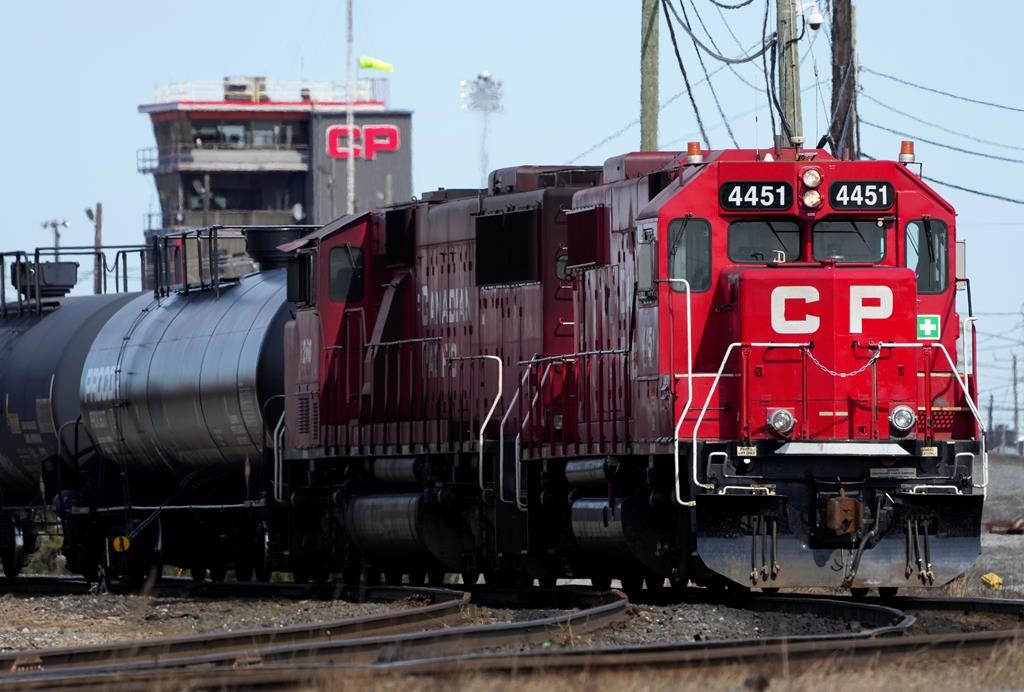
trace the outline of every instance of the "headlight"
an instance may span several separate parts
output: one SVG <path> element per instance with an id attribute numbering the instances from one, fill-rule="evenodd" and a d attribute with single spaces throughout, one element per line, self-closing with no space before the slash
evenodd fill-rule
<path id="1" fill-rule="evenodd" d="M 777 409 L 769 413 L 768 420 L 768 425 L 778 433 L 784 435 L 793 430 L 796 422 L 794 415 L 789 411 L 785 409 Z"/>
<path id="2" fill-rule="evenodd" d="M 804 171 L 802 175 L 802 181 L 805 186 L 809 188 L 816 188 L 822 183 L 822 176 L 819 170 L 814 168 L 809 168 Z"/>
<path id="3" fill-rule="evenodd" d="M 916 422 L 916 414 L 909 406 L 903 405 L 898 405 L 890 411 L 889 420 L 893 427 L 897 430 L 904 433 L 910 430 Z"/>
<path id="4" fill-rule="evenodd" d="M 812 209 L 816 209 L 821 205 L 822 199 L 821 195 L 815 188 L 804 192 L 802 196 L 802 202 L 805 207 Z"/>

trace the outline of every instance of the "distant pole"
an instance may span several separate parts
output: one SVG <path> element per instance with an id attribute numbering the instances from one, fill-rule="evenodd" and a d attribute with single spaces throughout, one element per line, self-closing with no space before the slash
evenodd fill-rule
<path id="1" fill-rule="evenodd" d="M 59 261 L 60 253 L 59 255 L 60 239 L 61 237 L 60 228 L 67 228 L 70 224 L 64 219 L 55 219 L 47 221 L 43 221 L 40 225 L 43 230 L 51 229 L 53 234 L 54 261 Z"/>
<path id="2" fill-rule="evenodd" d="M 990 392 L 990 396 L 988 408 L 988 430 L 994 431 L 993 420 L 994 401 L 994 397 Z"/>
<path id="3" fill-rule="evenodd" d="M 354 113 L 355 83 L 353 49 L 353 0 L 347 0 L 347 48 L 346 121 L 348 137 L 348 155 L 346 159 L 346 214 L 350 215 L 355 213 L 355 160 L 353 155 L 354 129 Z"/>
<path id="4" fill-rule="evenodd" d="M 855 9 L 852 5 L 852 0 L 833 0 L 832 13 L 832 94 L 831 102 L 833 119 L 829 126 L 830 133 L 837 156 L 843 157 L 848 151 L 852 160 L 858 159 L 860 151 L 857 123 L 856 88 L 856 78 L 857 62 L 855 48 Z"/>
<path id="5" fill-rule="evenodd" d="M 653 151 L 657 149 L 658 129 L 659 74 L 658 70 L 659 32 L 659 0 L 643 0 L 642 15 L 641 58 L 641 87 L 640 91 L 641 109 L 641 139 L 640 148 L 644 151 Z"/>
<path id="6" fill-rule="evenodd" d="M 94 224 L 94 262 L 93 283 L 94 295 L 100 295 L 103 291 L 103 286 L 102 282 L 104 267 L 101 251 L 102 243 L 102 203 L 97 202 L 94 209 L 86 208 L 85 212 L 88 218 Z"/>
<path id="7" fill-rule="evenodd" d="M 777 18 L 779 89 L 779 99 L 783 114 L 790 131 L 789 146 L 795 146 L 803 143 L 801 108 L 798 45 L 796 40 L 798 35 L 797 18 L 799 11 L 798 0 L 776 0 Z"/>
<path id="8" fill-rule="evenodd" d="M 1017 354 L 1014 352 L 1014 449 L 1017 449 L 1017 440 L 1019 440 L 1021 436 L 1021 426 L 1020 399 L 1017 395 Z"/>

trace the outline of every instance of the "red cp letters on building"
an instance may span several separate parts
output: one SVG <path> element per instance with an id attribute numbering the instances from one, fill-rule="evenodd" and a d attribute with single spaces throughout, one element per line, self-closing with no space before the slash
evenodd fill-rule
<path id="1" fill-rule="evenodd" d="M 378 125 L 353 126 L 350 138 L 348 125 L 332 125 L 326 129 L 327 152 L 331 158 L 346 159 L 351 156 L 368 160 L 375 160 L 378 153 L 397 151 L 400 146 L 400 132 L 398 127 L 393 125 L 377 124 Z"/>

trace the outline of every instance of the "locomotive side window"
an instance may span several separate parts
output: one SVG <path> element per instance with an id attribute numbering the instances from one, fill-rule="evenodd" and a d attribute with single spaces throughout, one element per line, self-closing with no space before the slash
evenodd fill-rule
<path id="1" fill-rule="evenodd" d="M 478 216 L 475 221 L 476 238 L 475 259 L 477 286 L 540 281 L 538 247 L 538 214 L 536 208 L 528 210 Z"/>
<path id="2" fill-rule="evenodd" d="M 783 262 L 800 260 L 802 255 L 801 232 L 798 223 L 785 221 L 737 221 L 730 224 L 728 231 L 728 256 L 731 261 L 739 263 L 752 263 Z"/>
<path id="3" fill-rule="evenodd" d="M 883 259 L 886 253 L 885 240 L 886 235 L 884 227 L 880 227 L 875 221 L 849 221 L 823 221 L 815 224 L 813 228 L 813 254 L 815 260 L 834 260 L 838 262 L 874 262 Z"/>
<path id="4" fill-rule="evenodd" d="M 711 231 L 709 222 L 703 219 L 688 217 L 671 221 L 669 225 L 669 241 L 668 256 L 669 274 L 671 279 L 684 279 L 688 281 L 692 292 L 706 291 L 710 288 L 711 260 L 711 248 L 710 243 Z M 678 284 L 671 284 L 672 289 L 678 292 L 685 292 L 685 286 Z"/>
<path id="5" fill-rule="evenodd" d="M 333 301 L 355 302 L 361 300 L 363 296 L 363 254 L 360 248 L 349 245 L 344 245 L 330 250 L 329 265 L 330 275 L 329 296 Z"/>
<path id="6" fill-rule="evenodd" d="M 908 222 L 905 228 L 905 240 L 906 246 L 905 263 L 908 268 L 914 269 L 917 275 L 917 290 L 919 294 L 935 294 L 944 292 L 948 283 L 948 229 L 943 221 L 932 219 L 921 219 Z"/>

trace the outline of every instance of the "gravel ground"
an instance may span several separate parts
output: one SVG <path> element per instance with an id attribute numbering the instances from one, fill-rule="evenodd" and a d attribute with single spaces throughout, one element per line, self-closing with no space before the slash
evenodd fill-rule
<path id="1" fill-rule="evenodd" d="M 400 609 L 405 604 L 353 603 L 338 601 L 285 601 L 161 598 L 142 596 L 102 595 L 35 597 L 5 595 L 0 598 L 0 651 L 101 644 L 122 640 L 144 639 L 218 631 L 233 631 L 337 620 Z"/>

